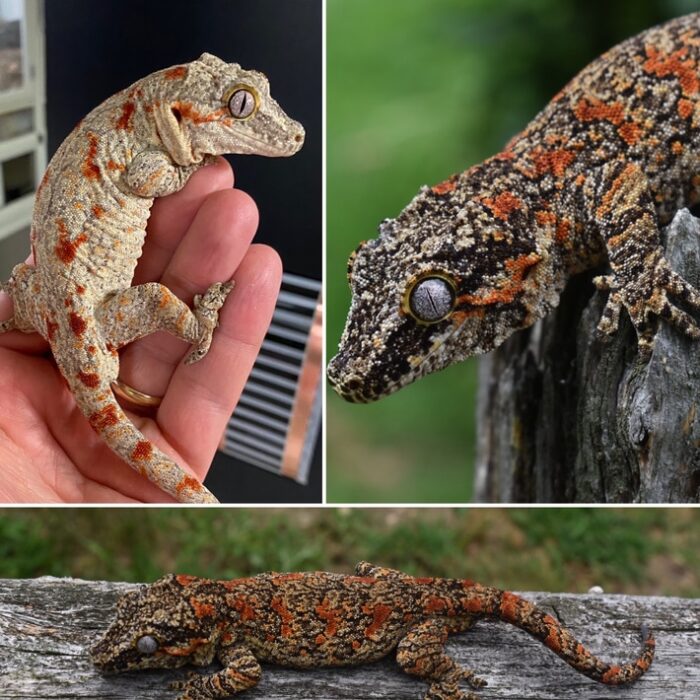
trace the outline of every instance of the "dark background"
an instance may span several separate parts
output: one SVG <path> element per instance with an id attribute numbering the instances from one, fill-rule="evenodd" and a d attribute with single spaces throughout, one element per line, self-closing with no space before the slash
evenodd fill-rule
<path id="1" fill-rule="evenodd" d="M 155 70 L 196 59 L 205 50 L 222 59 L 264 72 L 271 82 L 271 93 L 289 115 L 301 122 L 307 131 L 304 148 L 291 159 L 271 159 L 252 156 L 232 157 L 237 186 L 252 195 L 260 210 L 260 225 L 256 241 L 274 246 L 282 256 L 285 271 L 321 279 L 321 0 L 196 0 L 160 0 L 147 2 L 132 0 L 48 0 L 45 4 L 48 152 L 49 158 L 81 117 L 109 96 Z M 317 502 L 321 500 L 320 450 L 317 446 L 310 482 L 308 488 L 218 454 L 207 482 L 223 500 L 237 502 Z"/>

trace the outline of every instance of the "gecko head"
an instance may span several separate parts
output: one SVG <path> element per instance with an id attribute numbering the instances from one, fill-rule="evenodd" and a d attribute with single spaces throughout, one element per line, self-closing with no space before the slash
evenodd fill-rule
<path id="1" fill-rule="evenodd" d="M 198 591 L 193 583 L 201 580 L 190 577 L 168 575 L 149 585 L 142 586 L 121 596 L 117 604 L 117 616 L 100 641 L 90 649 L 91 660 L 102 673 L 109 674 L 141 669 L 178 667 L 190 663 L 205 665 L 212 660 L 215 650 L 215 623 L 211 606 L 199 603 L 196 596 Z"/>
<path id="2" fill-rule="evenodd" d="M 180 166 L 199 162 L 205 157 L 226 154 L 254 154 L 268 156 L 290 156 L 298 152 L 304 143 L 305 133 L 301 124 L 287 116 L 270 94 L 270 87 L 265 75 L 256 71 L 242 69 L 238 64 L 228 63 L 206 52 L 200 58 L 193 62 L 161 71 L 156 75 L 160 98 L 153 112 L 159 135 L 169 153 Z"/>
<path id="3" fill-rule="evenodd" d="M 363 403 L 377 400 L 426 375 L 476 354 L 491 351 L 513 332 L 535 321 L 530 311 L 543 273 L 545 256 L 536 247 L 533 237 L 518 235 L 518 217 L 497 218 L 479 197 L 460 193 L 457 177 L 432 188 L 424 187 L 395 220 L 386 220 L 379 226 L 380 237 L 361 244 L 349 260 L 348 275 L 352 293 L 352 302 L 339 350 L 328 366 L 328 377 L 335 390 L 348 401 Z"/>

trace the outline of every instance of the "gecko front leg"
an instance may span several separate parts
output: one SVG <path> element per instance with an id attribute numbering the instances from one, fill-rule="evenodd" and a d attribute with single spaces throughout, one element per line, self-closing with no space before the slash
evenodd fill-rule
<path id="1" fill-rule="evenodd" d="M 596 286 L 610 292 L 599 326 L 599 331 L 609 335 L 617 330 L 621 307 L 627 310 L 637 333 L 639 349 L 642 356 L 648 356 L 653 346 L 657 319 L 662 317 L 691 339 L 700 339 L 700 327 L 693 317 L 675 305 L 676 300 L 694 309 L 700 310 L 700 293 L 670 268 L 660 244 L 657 220 L 647 180 L 637 164 L 614 161 L 603 168 L 601 182 L 594 204 L 595 220 L 606 243 L 612 274 L 596 278 Z"/>
<path id="2" fill-rule="evenodd" d="M 200 162 L 185 166 L 180 166 L 175 163 L 169 154 L 162 150 L 156 149 L 149 149 L 137 154 L 129 164 L 125 174 L 125 182 L 130 192 L 144 198 L 148 198 L 165 196 L 181 190 L 191 175 L 204 165 L 214 161 L 216 157 L 207 157 Z"/>
<path id="3" fill-rule="evenodd" d="M 218 658 L 224 667 L 220 672 L 210 675 L 192 674 L 187 680 L 173 682 L 169 687 L 184 691 L 177 700 L 211 700 L 230 697 L 254 686 L 260 681 L 262 670 L 256 658 L 247 647 L 233 643 L 222 645 L 217 654 Z"/>

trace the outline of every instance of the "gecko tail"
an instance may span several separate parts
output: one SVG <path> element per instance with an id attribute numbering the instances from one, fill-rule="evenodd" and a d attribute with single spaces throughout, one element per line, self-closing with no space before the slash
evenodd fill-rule
<path id="1" fill-rule="evenodd" d="M 219 503 L 213 494 L 197 479 L 183 470 L 175 461 L 160 450 L 137 429 L 125 414 L 114 397 L 110 387 L 102 392 L 103 397 L 101 401 L 84 412 L 92 428 L 103 437 L 107 445 L 136 471 L 182 503 Z"/>
<path id="2" fill-rule="evenodd" d="M 631 683 L 643 675 L 649 668 L 653 660 L 655 649 L 655 640 L 648 626 L 644 624 L 641 628 L 643 647 L 641 654 L 632 662 L 625 664 L 610 664 L 593 655 L 555 618 L 529 602 L 512 593 L 502 592 L 497 616 L 529 633 L 536 638 L 576 670 L 594 680 L 609 685 L 621 685 Z"/>
<path id="3" fill-rule="evenodd" d="M 638 657 L 630 663 L 617 665 L 605 662 L 592 654 L 554 617 L 532 603 L 514 593 L 463 582 L 463 587 L 469 591 L 467 597 L 462 599 L 465 612 L 500 619 L 523 630 L 540 641 L 558 656 L 579 672 L 592 679 L 608 685 L 621 685 L 630 683 L 636 680 L 648 670 L 654 658 L 655 640 L 647 624 L 641 625 L 642 650 Z"/>
<path id="4" fill-rule="evenodd" d="M 138 430 L 126 415 L 114 396 L 109 375 L 116 372 L 116 364 L 113 371 L 106 371 L 110 366 L 110 358 L 101 364 L 94 356 L 88 360 L 82 359 L 80 366 L 68 367 L 64 361 L 61 368 L 78 405 L 92 427 L 103 439 L 109 448 L 130 465 L 133 469 L 180 502 L 187 503 L 219 503 L 212 493 L 197 479 L 183 470 L 175 461 L 160 450 Z M 55 357 L 71 357 L 66 353 L 54 352 Z M 95 347 L 100 342 L 95 337 Z"/>

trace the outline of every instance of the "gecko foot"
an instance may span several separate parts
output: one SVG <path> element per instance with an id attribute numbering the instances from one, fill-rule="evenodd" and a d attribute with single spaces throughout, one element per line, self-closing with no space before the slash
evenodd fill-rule
<path id="1" fill-rule="evenodd" d="M 440 682 L 435 682 L 431 684 L 423 700 L 479 700 L 478 696 L 470 691 L 465 691 L 460 688 L 458 682 L 454 681 L 444 681 Z"/>
<path id="2" fill-rule="evenodd" d="M 185 364 L 191 364 L 200 360 L 205 356 L 211 345 L 213 333 L 218 324 L 219 311 L 223 305 L 228 295 L 234 287 L 234 281 L 211 284 L 204 295 L 195 295 L 194 300 L 194 314 L 199 324 L 200 331 L 199 340 L 185 360 Z"/>
<path id="3" fill-rule="evenodd" d="M 12 317 L 4 321 L 0 321 L 0 334 L 5 332 L 10 331 L 16 328 L 14 317 Z"/>
<path id="4" fill-rule="evenodd" d="M 595 277 L 594 283 L 598 289 L 609 290 L 609 295 L 598 326 L 598 331 L 604 336 L 610 336 L 618 330 L 621 309 L 626 308 L 637 333 L 639 354 L 642 359 L 648 359 L 652 352 L 657 326 L 657 319 L 661 318 L 666 321 L 678 331 L 690 339 L 700 340 L 700 324 L 688 313 L 679 308 L 670 297 L 676 299 L 691 308 L 700 310 L 700 293 L 679 275 L 672 270 L 664 258 L 660 258 L 652 271 L 648 272 L 630 288 L 621 287 L 614 276 Z"/>

